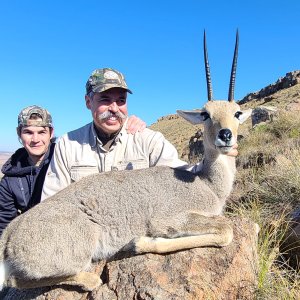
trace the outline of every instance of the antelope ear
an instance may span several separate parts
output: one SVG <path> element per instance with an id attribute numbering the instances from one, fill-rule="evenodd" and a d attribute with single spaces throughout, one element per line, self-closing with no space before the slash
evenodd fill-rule
<path id="1" fill-rule="evenodd" d="M 247 120 L 251 115 L 252 113 L 252 109 L 248 109 L 243 111 L 242 112 L 242 113 L 239 118 L 239 120 L 240 124 L 241 124 Z"/>
<path id="2" fill-rule="evenodd" d="M 205 114 L 202 114 L 206 111 L 202 110 L 188 110 L 190 111 L 177 110 L 177 114 L 186 120 L 194 125 L 203 123 L 207 117 Z"/>

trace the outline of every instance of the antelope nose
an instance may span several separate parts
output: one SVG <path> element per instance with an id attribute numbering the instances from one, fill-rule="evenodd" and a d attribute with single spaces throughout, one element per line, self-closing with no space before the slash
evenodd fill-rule
<path id="1" fill-rule="evenodd" d="M 221 140 L 225 142 L 229 142 L 230 141 L 232 137 L 232 133 L 230 129 L 221 129 L 219 132 L 218 136 Z"/>

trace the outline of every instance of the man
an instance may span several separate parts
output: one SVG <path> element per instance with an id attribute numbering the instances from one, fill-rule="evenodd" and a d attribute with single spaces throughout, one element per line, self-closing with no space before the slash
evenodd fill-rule
<path id="1" fill-rule="evenodd" d="M 20 113 L 18 117 L 18 121 L 17 134 L 24 147 L 17 150 L 3 166 L 1 171 L 4 175 L 0 183 L 0 235 L 9 222 L 13 220 L 17 215 L 26 211 L 35 205 L 40 202 L 43 184 L 50 161 L 52 157 L 55 145 L 54 140 L 54 130 L 51 115 L 47 110 L 41 107 L 35 105 L 24 108 Z M 135 116 L 130 116 L 127 131 L 134 134 L 137 130 L 143 130 L 145 127 L 145 123 Z"/>
<path id="2" fill-rule="evenodd" d="M 24 108 L 18 116 L 18 121 L 17 134 L 24 148 L 19 148 L 3 166 L 1 171 L 4 175 L 0 183 L 0 235 L 10 221 L 19 214 L 24 212 L 33 206 L 40 202 L 43 181 L 54 149 L 54 130 L 51 115 L 47 110 L 35 105 Z"/>
<path id="3" fill-rule="evenodd" d="M 93 121 L 86 125 L 63 136 L 57 144 L 48 172 L 43 189 L 42 200 L 52 195 L 61 190 L 70 184 L 90 174 L 114 170 L 135 169 L 146 168 L 157 165 L 164 165 L 175 167 L 186 165 L 186 163 L 178 159 L 178 154 L 175 148 L 171 143 L 167 141 L 161 133 L 146 129 L 133 135 L 129 135 L 125 129 L 127 122 L 127 93 L 132 93 L 128 88 L 124 76 L 118 70 L 107 68 L 93 70 L 86 84 L 86 97 L 85 95 L 86 106 L 91 112 Z"/>
<path id="4" fill-rule="evenodd" d="M 63 136 L 58 142 L 48 170 L 42 194 L 42 200 L 56 193 L 69 185 L 90 174 L 115 170 L 125 170 L 138 169 L 161 165 L 188 168 L 187 164 L 179 159 L 177 151 L 173 145 L 165 139 L 161 133 L 153 131 L 147 128 L 141 132 L 138 132 L 133 135 L 129 135 L 125 129 L 127 125 L 127 93 L 133 93 L 128 88 L 123 74 L 116 70 L 109 68 L 104 68 L 93 71 L 86 84 L 86 97 L 85 95 L 86 106 L 91 112 L 93 121 L 86 125 Z M 200 165 L 193 167 L 193 171 L 197 171 Z M 237 155 L 236 150 L 229 155 Z"/>

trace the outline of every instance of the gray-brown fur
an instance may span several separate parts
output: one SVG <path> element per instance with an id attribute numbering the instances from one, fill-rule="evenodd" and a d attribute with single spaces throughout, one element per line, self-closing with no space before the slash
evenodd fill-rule
<path id="1" fill-rule="evenodd" d="M 103 173 L 86 177 L 63 190 L 12 221 L 5 230 L 0 241 L 0 261 L 3 261 L 7 269 L 8 284 L 21 288 L 26 288 L 64 283 L 80 285 L 84 290 L 91 290 L 101 283 L 97 275 L 88 273 L 93 260 L 108 259 L 120 250 L 137 253 L 152 252 L 162 253 L 202 246 L 225 246 L 232 241 L 232 229 L 226 222 L 218 224 L 210 216 L 221 215 L 232 188 L 235 171 L 235 158 L 225 155 L 236 141 L 239 120 L 234 115 L 240 109 L 236 103 L 224 101 L 210 101 L 204 109 L 212 118 L 205 121 L 204 143 L 205 147 L 205 157 L 202 171 L 198 174 L 166 167 L 154 167 L 149 169 Z M 222 128 L 230 129 L 233 134 L 233 138 L 221 147 L 217 137 Z M 202 111 L 178 112 L 194 123 L 203 120 Z M 195 115 L 198 121 L 194 121 Z"/>

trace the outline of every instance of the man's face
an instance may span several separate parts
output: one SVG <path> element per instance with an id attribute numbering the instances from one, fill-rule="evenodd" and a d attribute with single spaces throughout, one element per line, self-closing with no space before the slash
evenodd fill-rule
<path id="1" fill-rule="evenodd" d="M 87 108 L 91 110 L 94 122 L 97 128 L 107 134 L 112 134 L 119 131 L 123 125 L 128 114 L 127 109 L 127 105 L 126 101 L 127 97 L 127 90 L 120 88 L 112 88 L 100 93 L 95 93 L 92 98 L 86 95 L 86 104 Z"/>
<path id="2" fill-rule="evenodd" d="M 44 154 L 46 153 L 50 144 L 51 139 L 53 136 L 53 130 L 48 127 L 34 126 L 32 126 L 28 125 L 30 126 L 25 126 L 21 128 L 19 136 L 24 147 L 28 153 L 29 156 L 34 160 L 39 160 L 43 159 Z"/>

